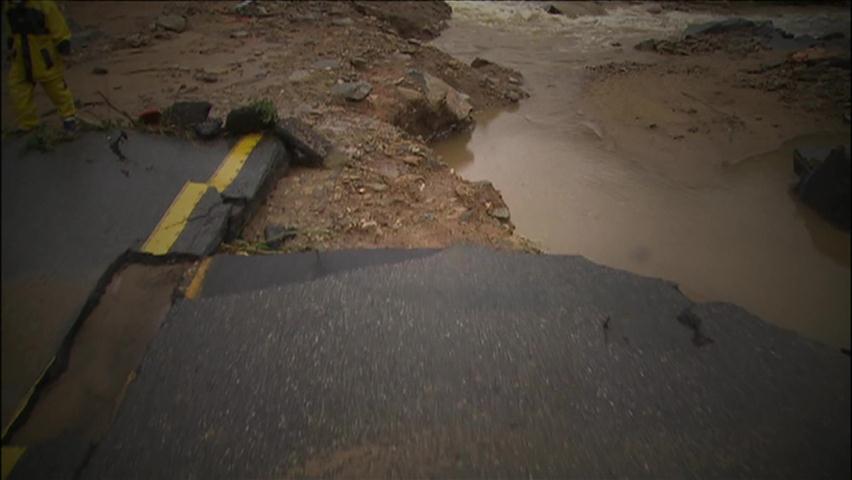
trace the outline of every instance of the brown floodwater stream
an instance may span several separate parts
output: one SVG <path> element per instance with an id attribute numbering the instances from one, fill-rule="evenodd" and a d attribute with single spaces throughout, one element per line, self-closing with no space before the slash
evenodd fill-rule
<path id="1" fill-rule="evenodd" d="M 603 264 L 676 282 L 695 301 L 722 301 L 735 303 L 766 320 L 828 344 L 849 348 L 850 339 L 850 237 L 801 206 L 791 194 L 793 148 L 822 142 L 849 143 L 848 134 L 815 134 L 790 138 L 761 153 L 710 167 L 686 160 L 649 165 L 631 158 L 607 136 L 607 127 L 578 107 L 584 95 L 583 74 L 585 65 L 634 58 L 633 49 L 615 50 L 607 47 L 616 40 L 629 46 L 641 39 L 679 31 L 688 24 L 719 17 L 708 13 L 669 12 L 662 15 L 647 15 L 642 4 L 611 7 L 603 16 L 595 4 L 568 7 L 588 13 L 575 18 L 548 16 L 533 2 L 451 2 L 455 11 L 449 27 L 433 44 L 466 62 L 480 56 L 520 71 L 530 97 L 508 111 L 478 113 L 476 128 L 433 146 L 460 175 L 471 180 L 489 180 L 502 193 L 518 231 L 549 253 L 579 254 Z M 838 20 L 848 28 L 849 17 L 837 19 L 832 13 L 800 16 L 794 12 L 772 20 L 784 28 L 830 29 Z"/>

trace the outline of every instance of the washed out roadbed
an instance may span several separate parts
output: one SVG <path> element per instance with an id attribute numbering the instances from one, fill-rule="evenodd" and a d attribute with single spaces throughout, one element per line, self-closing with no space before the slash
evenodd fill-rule
<path id="1" fill-rule="evenodd" d="M 164 110 L 176 101 L 207 101 L 213 105 L 210 117 L 224 120 L 231 109 L 262 99 L 270 99 L 280 118 L 295 117 L 329 140 L 335 149 L 322 168 L 294 167 L 275 184 L 240 237 L 222 249 L 259 252 L 352 247 L 442 247 L 461 242 L 511 249 L 535 250 L 529 242 L 515 235 L 509 212 L 499 193 L 488 183 L 471 183 L 459 177 L 427 146 L 430 140 L 471 126 L 472 111 L 507 106 L 527 96 L 518 73 L 483 60 L 466 65 L 427 43 L 439 33 L 452 12 L 444 2 L 89 2 L 69 2 L 63 6 L 75 34 L 76 46 L 66 77 L 81 107 L 80 117 L 91 122 L 113 121 L 154 109 Z M 267 233 L 284 230 L 296 233 L 269 247 Z M 4 121 L 13 120 L 5 91 L 2 104 Z M 39 97 L 38 106 L 50 118 L 50 103 Z"/>

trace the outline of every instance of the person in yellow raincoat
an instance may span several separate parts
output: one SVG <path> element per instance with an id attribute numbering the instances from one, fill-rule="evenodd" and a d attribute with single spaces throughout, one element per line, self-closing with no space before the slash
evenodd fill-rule
<path id="1" fill-rule="evenodd" d="M 56 107 L 63 121 L 64 129 L 72 131 L 76 129 L 77 123 L 74 99 L 64 79 L 64 63 L 62 57 L 70 54 L 70 31 L 62 14 L 54 1 L 34 0 L 5 0 L 3 12 L 4 16 L 4 31 L 12 62 L 9 74 L 9 93 L 16 112 L 18 126 L 21 131 L 32 130 L 40 124 L 33 100 L 35 85 L 40 83 Z"/>

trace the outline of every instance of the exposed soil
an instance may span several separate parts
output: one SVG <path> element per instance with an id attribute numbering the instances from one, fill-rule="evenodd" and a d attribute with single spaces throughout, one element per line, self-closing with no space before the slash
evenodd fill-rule
<path id="1" fill-rule="evenodd" d="M 475 110 L 506 106 L 527 95 L 518 87 L 520 75 L 501 67 L 473 68 L 424 43 L 438 34 L 452 11 L 444 2 L 255 2 L 237 11 L 237 2 L 69 2 L 63 6 L 75 33 L 75 51 L 68 63 L 67 81 L 81 106 L 80 118 L 94 123 L 134 117 L 149 107 L 164 109 L 175 101 L 206 100 L 214 105 L 209 116 L 223 118 L 231 108 L 259 99 L 271 99 L 281 117 L 295 116 L 313 127 L 333 143 L 338 152 L 324 169 L 295 168 L 279 182 L 244 233 L 244 241 L 226 248 L 244 249 L 263 241 L 263 230 L 270 224 L 297 228 L 299 235 L 284 245 L 282 250 L 349 247 L 438 247 L 463 242 L 506 248 L 532 248 L 513 233 L 512 221 L 492 217 L 489 213 L 505 206 L 499 193 L 489 185 L 475 186 L 455 175 L 424 143 L 437 135 L 465 126 L 422 115 L 415 100 L 406 99 L 406 89 L 412 90 L 411 69 L 437 76 L 466 96 Z M 360 103 L 336 98 L 329 91 L 336 83 L 365 80 L 373 86 L 370 95 Z M 161 13 L 185 16 L 188 24 L 183 32 L 168 31 L 156 23 Z M 37 104 L 48 122 L 56 122 L 54 110 L 44 95 L 37 94 Z M 11 126 L 13 117 L 4 88 L 3 120 Z"/>

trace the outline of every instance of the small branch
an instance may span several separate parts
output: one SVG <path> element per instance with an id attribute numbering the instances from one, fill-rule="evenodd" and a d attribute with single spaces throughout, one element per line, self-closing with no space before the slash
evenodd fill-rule
<path id="1" fill-rule="evenodd" d="M 131 116 L 125 111 L 120 109 L 113 104 L 101 91 L 95 92 L 103 99 L 107 106 L 108 106 L 113 110 L 123 115 L 131 124 L 131 125 L 135 123 L 135 121 L 132 116 Z"/>

